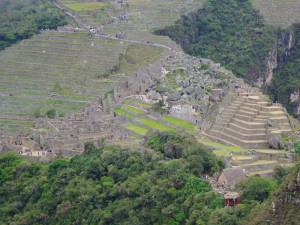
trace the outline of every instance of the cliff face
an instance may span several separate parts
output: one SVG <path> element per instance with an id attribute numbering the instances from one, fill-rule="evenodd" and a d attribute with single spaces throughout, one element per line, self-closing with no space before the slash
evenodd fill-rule
<path id="1" fill-rule="evenodd" d="M 266 72 L 267 78 L 264 83 L 264 88 L 271 96 L 274 101 L 280 102 L 287 108 L 289 112 L 296 116 L 299 116 L 300 106 L 299 89 L 300 91 L 300 67 L 299 63 L 300 57 L 300 24 L 294 24 L 291 28 L 284 30 L 278 31 L 277 52 L 276 61 L 271 56 L 267 61 L 268 68 L 273 68 L 273 72 L 270 70 Z"/>

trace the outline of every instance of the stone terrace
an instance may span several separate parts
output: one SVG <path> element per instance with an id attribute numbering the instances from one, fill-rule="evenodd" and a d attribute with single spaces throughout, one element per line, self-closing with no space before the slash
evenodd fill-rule
<path id="1" fill-rule="evenodd" d="M 269 148 L 269 139 L 270 135 L 275 134 L 288 135 L 292 132 L 288 118 L 282 107 L 279 104 L 271 105 L 267 100 L 263 99 L 260 93 L 254 93 L 252 89 L 240 90 L 232 93 L 232 103 L 220 114 L 215 123 L 209 131 L 208 133 L 210 137 L 218 141 L 233 145 L 239 146 L 245 148 Z"/>

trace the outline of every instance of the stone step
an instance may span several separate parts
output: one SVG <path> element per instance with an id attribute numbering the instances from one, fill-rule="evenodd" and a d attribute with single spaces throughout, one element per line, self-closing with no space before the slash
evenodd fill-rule
<path id="1" fill-rule="evenodd" d="M 273 117 L 286 117 L 284 112 L 282 111 L 268 112 L 270 111 L 261 111 L 260 110 L 259 115 Z"/>
<path id="2" fill-rule="evenodd" d="M 239 115 L 247 116 L 252 118 L 256 116 L 258 114 L 256 112 L 246 111 L 242 109 L 239 109 L 237 112 L 238 116 Z"/>
<path id="3" fill-rule="evenodd" d="M 233 161 L 230 163 L 234 166 L 237 166 L 245 164 L 250 164 L 256 161 L 257 159 L 257 157 L 255 156 L 249 156 L 237 155 L 233 155 L 232 158 Z"/>
<path id="4" fill-rule="evenodd" d="M 251 122 L 252 121 L 252 117 L 244 115 L 239 114 L 239 112 L 238 112 L 232 117 L 235 119 L 241 120 L 247 122 Z"/>
<path id="5" fill-rule="evenodd" d="M 283 112 L 282 107 L 276 106 L 265 106 L 267 107 L 262 107 L 262 111 L 271 112 L 282 112 L 282 110 Z"/>
<path id="6" fill-rule="evenodd" d="M 217 123 L 229 123 L 231 119 L 230 118 L 228 119 L 219 118 L 216 122 Z"/>
<path id="7" fill-rule="evenodd" d="M 240 109 L 240 110 L 253 113 L 257 114 L 259 111 L 258 109 L 254 108 L 250 108 L 245 106 L 241 106 Z"/>
<path id="8" fill-rule="evenodd" d="M 260 148 L 267 148 L 269 145 L 268 141 L 264 140 L 259 140 L 255 141 L 249 140 L 251 141 L 246 140 L 242 140 L 237 137 L 233 136 L 223 132 L 215 130 L 211 130 L 208 132 L 212 135 L 211 136 L 215 137 L 215 139 L 222 139 L 228 142 L 233 143 L 238 146 L 245 148 L 255 148 L 253 149 Z"/>
<path id="9" fill-rule="evenodd" d="M 266 132 L 264 133 L 248 134 L 241 133 L 229 128 L 225 128 L 224 131 L 224 133 L 228 134 L 232 136 L 237 137 L 241 140 L 250 141 L 262 141 L 267 140 L 267 136 Z"/>
<path id="10" fill-rule="evenodd" d="M 262 177 L 263 178 L 268 178 L 272 176 L 273 176 L 274 172 L 274 170 L 272 169 L 268 170 L 266 170 L 254 171 L 249 173 L 250 176 L 258 175 Z"/>
<path id="11" fill-rule="evenodd" d="M 266 124 L 264 123 L 248 122 L 245 122 L 241 120 L 234 118 L 232 118 L 232 123 L 237 124 L 239 126 L 243 127 L 247 129 L 264 129 L 266 126 Z"/>
<path id="12" fill-rule="evenodd" d="M 245 164 L 240 166 L 248 172 L 254 172 L 264 170 L 271 170 L 275 168 L 280 163 L 277 161 L 270 161 L 262 160 L 258 160 L 250 164 Z"/>
<path id="13" fill-rule="evenodd" d="M 274 150 L 269 149 L 265 150 L 255 150 L 255 155 L 257 155 L 259 159 L 264 160 L 276 160 L 280 161 L 281 160 L 285 162 L 286 163 L 292 163 L 296 161 L 297 159 L 297 154 L 295 153 L 291 153 L 286 151 L 278 150 Z"/>
<path id="14" fill-rule="evenodd" d="M 266 132 L 266 129 L 265 128 L 259 129 L 248 129 L 246 128 L 233 123 L 231 123 L 229 124 L 229 128 L 230 128 L 238 132 L 245 134 L 251 134 L 262 133 Z"/>
<path id="15" fill-rule="evenodd" d="M 245 107 L 254 109 L 258 110 L 261 110 L 261 106 L 257 104 L 254 103 L 244 102 L 242 106 Z"/>

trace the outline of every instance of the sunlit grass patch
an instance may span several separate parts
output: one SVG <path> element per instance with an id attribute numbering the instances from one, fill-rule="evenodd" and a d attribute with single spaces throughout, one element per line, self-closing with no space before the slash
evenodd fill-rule
<path id="1" fill-rule="evenodd" d="M 148 131 L 149 130 L 145 128 L 134 124 L 129 123 L 131 124 L 128 124 L 125 128 L 133 132 L 144 136 L 145 135 L 146 135 Z"/>
<path id="2" fill-rule="evenodd" d="M 169 131 L 174 130 L 174 129 L 168 126 L 162 124 L 154 120 L 146 118 L 142 118 L 141 117 L 140 122 L 143 124 L 154 129 L 161 131 Z"/>
<path id="3" fill-rule="evenodd" d="M 176 125 L 188 130 L 192 131 L 196 131 L 195 126 L 195 125 L 188 122 L 187 121 L 172 117 L 168 116 L 164 116 L 163 119 L 168 122 L 172 124 Z"/>

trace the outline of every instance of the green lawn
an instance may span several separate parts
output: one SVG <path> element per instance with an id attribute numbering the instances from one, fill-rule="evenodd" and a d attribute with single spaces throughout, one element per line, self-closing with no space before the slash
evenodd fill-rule
<path id="1" fill-rule="evenodd" d="M 230 156 L 230 153 L 233 152 L 233 153 L 238 152 L 244 151 L 245 149 L 239 147 L 227 145 L 217 142 L 212 141 L 207 139 L 198 139 L 199 142 L 214 149 L 213 153 L 218 156 Z"/>
<path id="2" fill-rule="evenodd" d="M 74 3 L 64 4 L 64 5 L 72 10 L 77 11 L 91 11 L 103 8 L 109 5 L 109 3 L 107 2 L 85 2 L 83 3 Z"/>
<path id="3" fill-rule="evenodd" d="M 142 118 L 141 117 L 140 122 L 143 124 L 154 129 L 161 131 L 169 131 L 174 130 L 173 128 L 169 127 L 158 122 L 154 120 L 146 118 Z"/>
<path id="4" fill-rule="evenodd" d="M 134 118 L 135 117 L 131 114 L 119 108 L 117 109 L 115 109 L 114 112 L 118 115 L 120 116 L 125 115 L 130 118 Z"/>
<path id="5" fill-rule="evenodd" d="M 146 112 L 137 108 L 127 105 L 123 105 L 122 108 L 132 112 L 136 114 L 141 115 L 146 114 Z"/>
<path id="6" fill-rule="evenodd" d="M 144 136 L 145 135 L 147 134 L 148 130 L 148 129 L 142 127 L 134 124 L 129 123 L 131 124 L 129 124 L 126 126 L 124 127 L 127 129 L 133 132 Z"/>
<path id="7" fill-rule="evenodd" d="M 188 122 L 187 121 L 172 117 L 168 116 L 164 116 L 163 119 L 164 120 L 170 123 L 171 124 L 179 126 L 183 128 L 194 132 L 196 131 L 195 126 L 195 125 Z"/>
<path id="8" fill-rule="evenodd" d="M 134 100 L 135 99 L 127 99 L 123 102 L 126 103 L 132 103 L 140 106 L 140 107 L 148 109 L 151 108 L 151 105 L 149 104 Z"/>

